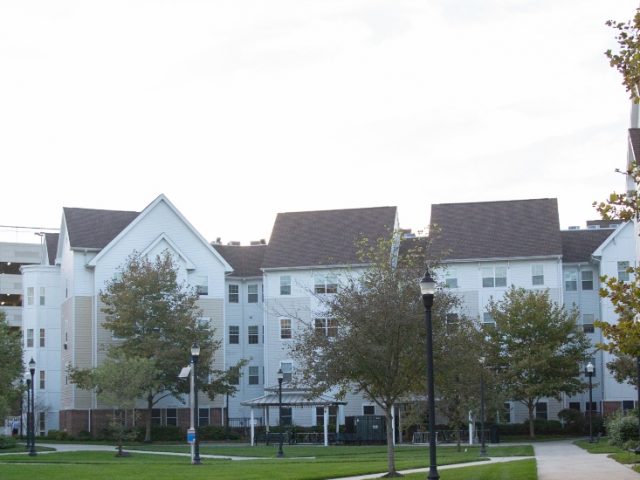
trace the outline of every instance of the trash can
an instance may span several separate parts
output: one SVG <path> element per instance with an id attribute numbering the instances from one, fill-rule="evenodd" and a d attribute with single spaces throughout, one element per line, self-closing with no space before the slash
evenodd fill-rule
<path id="1" fill-rule="evenodd" d="M 499 429 L 497 425 L 494 425 L 490 427 L 490 442 L 494 444 L 500 443 L 499 438 Z"/>

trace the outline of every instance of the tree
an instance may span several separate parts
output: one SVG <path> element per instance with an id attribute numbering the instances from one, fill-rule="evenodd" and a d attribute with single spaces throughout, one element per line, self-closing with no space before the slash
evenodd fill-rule
<path id="1" fill-rule="evenodd" d="M 459 451 L 461 447 L 460 427 L 466 423 L 469 411 L 478 409 L 480 402 L 480 376 L 484 375 L 485 384 L 489 386 L 491 375 L 489 371 L 482 372 L 481 357 L 484 351 L 484 336 L 477 324 L 467 317 L 449 314 L 445 326 L 438 322 L 435 332 L 435 344 L 437 351 L 435 356 L 438 368 L 436 377 L 437 405 L 439 412 L 448 419 L 449 427 L 456 432 L 456 440 Z"/>
<path id="2" fill-rule="evenodd" d="M 24 369 L 22 362 L 23 357 L 21 336 L 18 329 L 12 330 L 9 326 L 6 320 L 4 312 L 0 311 L 0 418 L 3 418 L 19 400 L 22 393 L 18 383 L 23 373 Z"/>
<path id="3" fill-rule="evenodd" d="M 394 263 L 391 241 L 380 241 L 372 247 L 364 240 L 360 246 L 361 263 L 370 265 L 362 274 L 345 276 L 336 294 L 318 296 L 323 308 L 324 316 L 332 321 L 332 329 L 316 329 L 314 325 L 309 325 L 292 346 L 291 354 L 300 366 L 301 381 L 319 394 L 335 388 L 339 398 L 349 391 L 362 393 L 378 405 L 385 413 L 387 429 L 388 477 L 397 476 L 392 437 L 392 408 L 398 401 L 412 392 L 419 391 L 424 394 L 425 371 L 424 362 L 424 312 L 418 283 L 423 274 L 427 262 L 422 248 L 414 248 Z M 442 319 L 454 300 L 450 295 L 439 293 L 434 308 L 434 319 Z"/>
<path id="4" fill-rule="evenodd" d="M 215 329 L 208 323 L 199 321 L 201 312 L 197 304 L 198 296 L 195 290 L 177 282 L 177 271 L 170 253 L 166 250 L 153 261 L 137 253 L 132 254 L 114 277 L 109 281 L 100 295 L 106 317 L 103 325 L 120 340 L 109 348 L 114 356 L 121 355 L 128 359 L 144 358 L 151 360 L 157 372 L 156 381 L 149 384 L 139 393 L 147 402 L 147 411 L 145 441 L 151 441 L 151 412 L 154 405 L 167 396 L 178 396 L 187 392 L 188 385 L 178 379 L 178 371 L 189 361 L 191 345 L 196 341 L 200 347 L 200 353 L 198 373 L 198 382 L 207 392 L 212 368 L 212 360 L 221 343 L 214 338 Z"/>
<path id="5" fill-rule="evenodd" d="M 115 432 L 118 443 L 118 456 L 125 456 L 122 450 L 123 441 L 127 439 L 125 419 L 126 411 L 135 407 L 136 399 L 140 397 L 140 393 L 156 389 L 161 385 L 160 378 L 160 373 L 156 368 L 154 360 L 150 358 L 134 357 L 127 358 L 122 351 L 113 350 L 105 361 L 98 368 L 86 370 L 72 370 L 71 375 L 72 381 L 81 388 L 88 389 L 95 389 L 102 401 L 117 408 L 112 417 L 111 425 Z"/>
<path id="6" fill-rule="evenodd" d="M 499 372 L 500 380 L 506 395 L 516 401 L 523 403 L 528 409 L 530 437 L 535 437 L 534 424 L 536 402 L 543 397 L 553 397 L 559 399 L 561 394 L 573 395 L 584 390 L 585 386 L 579 379 L 579 364 L 587 359 L 591 345 L 585 334 L 577 328 L 577 319 L 579 314 L 576 310 L 568 311 L 550 299 L 548 291 L 530 291 L 512 286 L 500 300 L 491 300 L 487 307 L 487 311 L 495 321 L 495 328 L 490 327 L 485 330 L 491 340 L 487 344 L 489 355 L 489 365 Z"/>
<path id="7" fill-rule="evenodd" d="M 617 34 L 615 38 L 618 44 L 618 51 L 614 52 L 610 49 L 605 52 L 611 66 L 617 69 L 623 78 L 623 83 L 632 100 L 637 104 L 640 99 L 638 89 L 640 82 L 640 9 L 637 8 L 633 20 L 625 22 L 621 22 L 610 20 L 605 24 L 617 30 Z"/>

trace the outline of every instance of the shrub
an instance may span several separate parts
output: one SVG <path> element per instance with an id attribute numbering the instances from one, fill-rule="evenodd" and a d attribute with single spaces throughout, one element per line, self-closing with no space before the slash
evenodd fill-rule
<path id="1" fill-rule="evenodd" d="M 634 415 L 626 415 L 620 412 L 619 411 L 607 418 L 606 425 L 609 438 L 609 442 L 613 445 L 621 447 L 631 440 L 638 440 L 638 418 Z"/>
<path id="2" fill-rule="evenodd" d="M 239 440 L 241 437 L 240 433 L 233 429 L 229 429 L 227 434 L 225 427 L 219 426 L 214 426 L 210 425 L 208 426 L 204 426 L 199 428 L 200 440 L 207 441 L 224 440 L 228 438 L 230 440 Z"/>
<path id="3" fill-rule="evenodd" d="M 8 436 L 0 435 L 0 449 L 5 449 L 14 448 L 16 445 L 16 441 L 14 437 Z"/>
<path id="4" fill-rule="evenodd" d="M 186 432 L 183 432 L 179 427 L 171 425 L 164 426 L 156 425 L 152 425 L 151 430 L 151 441 L 175 441 L 186 440 Z M 136 430 L 137 432 L 136 441 L 143 441 L 145 436 L 145 427 L 139 427 Z"/>
<path id="5" fill-rule="evenodd" d="M 80 431 L 77 436 L 76 435 L 77 440 L 84 441 L 90 440 L 93 438 L 91 432 L 84 430 L 82 431 Z"/>
<path id="6" fill-rule="evenodd" d="M 54 430 L 48 430 L 46 438 L 52 440 L 70 440 L 72 437 L 66 431 Z"/>

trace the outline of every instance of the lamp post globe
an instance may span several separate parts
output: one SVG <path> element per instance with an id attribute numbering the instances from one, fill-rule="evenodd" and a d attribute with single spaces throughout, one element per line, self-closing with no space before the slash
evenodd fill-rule
<path id="1" fill-rule="evenodd" d="M 430 463 L 428 480 L 439 480 L 439 475 L 437 470 L 436 451 L 436 440 L 435 397 L 433 354 L 433 344 L 432 309 L 435 293 L 436 283 L 427 269 L 424 276 L 419 283 L 423 302 L 425 309 L 426 349 L 428 399 L 429 435 L 429 443 Z"/>
<path id="2" fill-rule="evenodd" d="M 29 443 L 29 456 L 33 456 L 37 455 L 35 448 L 35 415 L 34 408 L 35 410 L 34 393 L 34 379 L 36 363 L 32 357 L 29 363 L 29 368 L 31 388 L 30 424 L 30 433 L 31 439 Z"/>
<path id="3" fill-rule="evenodd" d="M 277 457 L 280 458 L 284 457 L 283 446 L 282 418 L 282 386 L 284 374 L 281 368 L 277 371 L 278 391 L 278 395 L 279 413 L 278 417 L 279 435 L 279 448 L 277 453 Z"/>
<path id="4" fill-rule="evenodd" d="M 593 443 L 592 417 L 593 413 L 593 406 L 592 389 L 593 391 L 592 383 L 592 379 L 594 372 L 594 366 L 590 361 L 585 368 L 586 374 L 589 380 L 589 404 L 588 408 L 589 420 L 589 443 Z"/>
<path id="5" fill-rule="evenodd" d="M 199 434 L 198 430 L 199 424 L 198 391 L 197 374 L 197 365 L 200 353 L 200 348 L 196 341 L 191 346 L 191 358 L 193 366 L 193 372 L 192 372 L 194 384 L 194 427 L 195 431 L 194 448 L 194 454 L 192 464 L 197 465 L 201 465 L 201 459 L 199 453 Z"/>

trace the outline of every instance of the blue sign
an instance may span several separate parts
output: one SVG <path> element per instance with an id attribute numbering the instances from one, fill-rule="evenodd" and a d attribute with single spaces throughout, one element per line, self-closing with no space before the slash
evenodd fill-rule
<path id="1" fill-rule="evenodd" d="M 188 429 L 187 434 L 187 442 L 191 444 L 195 442 L 196 438 L 196 436 L 195 429 Z"/>

